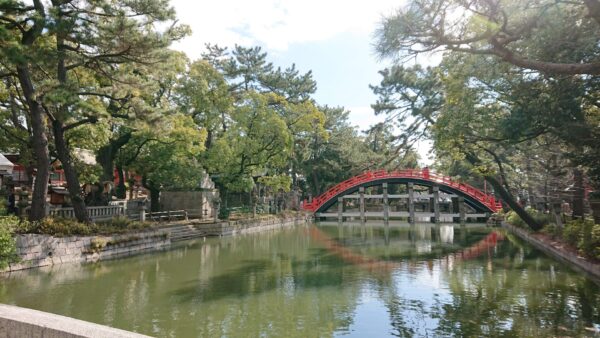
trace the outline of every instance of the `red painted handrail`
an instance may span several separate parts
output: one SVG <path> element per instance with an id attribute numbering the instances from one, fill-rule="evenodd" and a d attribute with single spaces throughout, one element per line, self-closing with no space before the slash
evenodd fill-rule
<path id="1" fill-rule="evenodd" d="M 308 211 L 315 212 L 326 203 L 339 194 L 349 189 L 354 188 L 363 184 L 384 179 L 409 178 L 422 180 L 450 187 L 462 192 L 468 196 L 486 206 L 490 211 L 495 212 L 499 211 L 502 207 L 501 202 L 493 196 L 486 194 L 480 190 L 467 184 L 453 181 L 450 177 L 436 174 L 427 169 L 409 169 L 389 172 L 384 170 L 374 171 L 368 171 L 339 183 L 319 196 L 314 198 L 310 204 L 306 199 L 303 203 L 303 209 Z"/>

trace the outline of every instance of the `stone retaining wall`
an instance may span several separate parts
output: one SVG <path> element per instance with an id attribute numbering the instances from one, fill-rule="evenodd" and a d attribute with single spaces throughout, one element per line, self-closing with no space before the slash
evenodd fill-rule
<path id="1" fill-rule="evenodd" d="M 16 235 L 17 253 L 22 260 L 18 263 L 10 264 L 8 268 L 0 272 L 14 271 L 64 263 L 84 263 L 132 255 L 164 249 L 171 246 L 171 230 L 186 224 L 191 225 L 199 231 L 192 233 L 193 237 L 223 236 L 270 230 L 307 222 L 312 218 L 308 215 L 303 215 L 298 217 L 265 219 L 254 219 L 213 223 L 200 223 L 196 221 L 182 222 L 164 225 L 148 231 L 120 235 L 104 236 L 89 236 L 55 237 L 47 235 L 32 234 Z"/>
<path id="2" fill-rule="evenodd" d="M 285 218 L 277 219 L 255 220 L 251 219 L 247 220 L 232 221 L 226 222 L 196 224 L 195 227 L 200 230 L 208 236 L 222 236 L 242 234 L 256 232 L 271 230 L 293 225 L 304 224 L 311 219 L 308 217 L 302 217 L 298 218 Z"/>
<path id="3" fill-rule="evenodd" d="M 10 264 L 4 271 L 13 271 L 64 263 L 82 263 L 135 254 L 142 252 L 157 250 L 171 245 L 168 231 L 161 229 L 146 231 L 128 234 L 107 236 L 88 236 L 54 237 L 49 235 L 29 234 L 16 236 L 17 253 L 21 259 L 19 263 Z"/>
<path id="4" fill-rule="evenodd" d="M 585 258 L 573 253 L 562 250 L 553 246 L 549 243 L 544 242 L 533 236 L 527 231 L 504 222 L 502 222 L 502 226 L 525 241 L 542 251 L 560 261 L 585 273 L 595 280 L 600 283 L 600 264 L 595 263 L 590 261 Z"/>

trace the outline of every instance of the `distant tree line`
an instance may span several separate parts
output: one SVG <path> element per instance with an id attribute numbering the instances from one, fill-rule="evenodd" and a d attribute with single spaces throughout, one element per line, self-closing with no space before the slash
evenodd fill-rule
<path id="1" fill-rule="evenodd" d="M 351 125 L 345 108 L 319 105 L 312 97 L 317 85 L 310 72 L 302 73 L 293 65 L 286 68 L 275 67 L 260 48 L 236 46 L 232 50 L 209 44 L 200 60 L 190 60 L 183 54 L 169 49 L 170 44 L 189 34 L 189 28 L 177 23 L 175 12 L 166 0 L 126 1 L 34 0 L 31 4 L 13 0 L 0 1 L 0 151 L 18 153 L 29 173 L 35 173 L 35 184 L 29 218 L 37 221 L 45 216 L 45 203 L 52 160 L 59 160 L 64 171 L 72 204 L 78 221 L 89 221 L 81 185 L 114 181 L 115 167 L 119 180 L 115 195 L 122 198 L 126 195 L 126 171 L 139 174 L 156 208 L 160 190 L 196 188 L 204 172 L 209 173 L 224 192 L 251 192 L 259 183 L 278 191 L 297 187 L 307 193 L 318 194 L 337 182 L 366 169 L 417 166 L 417 153 L 405 147 L 389 126 L 379 125 L 363 133 Z M 74 155 L 77 148 L 94 151 L 98 165 L 93 167 L 84 164 Z"/>

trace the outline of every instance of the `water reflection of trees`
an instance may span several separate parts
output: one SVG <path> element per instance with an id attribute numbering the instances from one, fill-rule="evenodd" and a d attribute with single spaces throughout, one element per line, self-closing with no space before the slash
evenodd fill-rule
<path id="1" fill-rule="evenodd" d="M 471 261 L 451 255 L 443 256 L 443 250 L 431 250 L 439 259 L 431 259 L 421 254 L 418 261 L 431 263 L 423 265 L 397 265 L 404 268 L 403 274 L 418 275 L 440 273 L 446 285 L 445 290 L 438 295 L 433 295 L 431 303 L 412 295 L 405 295 L 400 288 L 409 286 L 406 282 L 395 279 L 378 278 L 377 286 L 379 297 L 388 309 L 392 330 L 390 334 L 400 337 L 433 335 L 440 336 L 544 336 L 586 335 L 593 334 L 600 324 L 600 293 L 597 285 L 580 275 L 571 272 L 527 246 L 513 240 L 486 247 L 481 256 L 475 255 Z M 385 246 L 395 246 L 395 251 L 401 251 L 399 247 L 429 240 L 435 249 L 435 231 L 431 241 L 426 230 L 421 229 L 413 235 L 412 242 L 402 235 L 385 242 Z M 349 230 L 341 240 L 349 245 L 353 245 L 359 233 L 362 240 L 362 252 L 367 254 L 377 252 L 369 249 L 369 244 L 380 249 L 384 245 L 369 243 L 370 238 L 359 231 Z M 475 237 L 459 229 L 460 235 L 456 236 L 464 247 L 472 243 Z M 439 231 L 440 242 L 446 242 L 449 237 L 447 230 Z M 386 258 L 397 259 L 399 255 L 392 255 L 386 247 Z M 414 261 L 415 256 L 402 256 L 401 261 Z M 432 288 L 431 293 L 440 291 Z"/>
<path id="2" fill-rule="evenodd" d="M 599 309 L 600 297 L 597 285 L 581 276 L 567 271 L 562 267 L 531 249 L 525 250 L 508 242 L 502 242 L 494 253 L 470 262 L 460 262 L 442 270 L 448 286 L 449 299 L 439 299 L 431 310 L 431 316 L 439 320 L 437 334 L 457 336 L 557 336 L 589 334 L 589 328 L 600 323 Z"/>
<path id="3" fill-rule="evenodd" d="M 191 242 L 171 251 L 85 266 L 68 265 L 26 272 L 2 279 L 0 286 L 0 301 L 53 312 L 158 336 L 283 336 L 320 337 L 348 333 L 352 329 L 362 294 L 366 290 L 373 291 L 387 310 L 391 331 L 386 333 L 399 337 L 416 336 L 557 336 L 590 334 L 585 328 L 599 323 L 600 292 L 598 287 L 524 245 L 507 240 L 470 261 L 446 254 L 477 243 L 489 233 L 489 229 L 455 229 L 454 235 L 430 225 L 427 230 L 418 232 L 388 228 L 328 228 L 322 229 L 357 254 L 398 263 L 396 270 L 372 271 L 353 266 L 306 234 L 305 229 L 297 228 L 273 232 Z M 431 243 L 431 252 L 417 254 L 415 247 L 420 240 Z M 430 286 L 420 284 L 424 281 L 437 281 Z M 413 292 L 416 287 L 427 296 Z"/>
<path id="4" fill-rule="evenodd" d="M 352 321 L 364 274 L 311 244 L 303 229 L 291 229 L 277 232 L 225 238 L 190 243 L 175 250 L 156 255 L 141 256 L 112 262 L 103 262 L 97 265 L 78 266 L 56 273 L 51 270 L 25 273 L 3 284 L 7 291 L 0 297 L 0 301 L 48 311 L 157 336 L 224 336 L 233 337 L 267 336 L 306 337 L 331 336 L 336 330 L 347 330 Z"/>

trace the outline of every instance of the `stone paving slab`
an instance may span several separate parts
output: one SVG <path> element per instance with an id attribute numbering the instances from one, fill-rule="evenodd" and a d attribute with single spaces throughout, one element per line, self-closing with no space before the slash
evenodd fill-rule
<path id="1" fill-rule="evenodd" d="M 0 304 L 0 338 L 19 338 L 23 337 L 38 338 L 75 338 L 83 337 L 106 338 L 143 338 L 148 336 L 118 329 L 50 313 L 8 305 Z"/>

